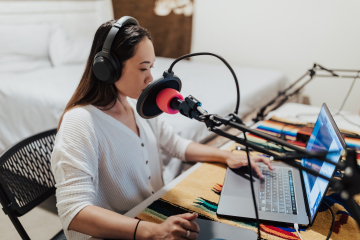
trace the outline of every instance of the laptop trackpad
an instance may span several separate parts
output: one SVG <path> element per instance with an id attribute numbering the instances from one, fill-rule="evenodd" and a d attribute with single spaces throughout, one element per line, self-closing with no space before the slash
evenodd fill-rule
<path id="1" fill-rule="evenodd" d="M 244 203 L 249 201 L 250 198 L 252 200 L 251 186 L 250 183 L 250 177 L 248 171 L 249 167 L 242 167 L 238 169 L 232 169 L 228 168 L 227 170 L 226 183 L 224 186 L 223 193 L 225 195 L 239 197 L 239 201 L 244 201 Z M 258 176 L 253 170 L 253 179 L 255 194 L 257 193 L 259 184 L 258 182 L 260 181 Z"/>

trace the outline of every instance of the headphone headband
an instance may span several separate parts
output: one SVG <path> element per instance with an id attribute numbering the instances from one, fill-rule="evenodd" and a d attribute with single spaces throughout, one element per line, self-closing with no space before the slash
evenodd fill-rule
<path id="1" fill-rule="evenodd" d="M 106 52 L 110 51 L 110 49 L 112 45 L 112 43 L 116 35 L 122 26 L 123 27 L 124 27 L 128 25 L 139 25 L 138 21 L 134 18 L 129 16 L 124 16 L 118 20 L 110 30 L 106 38 L 103 46 L 102 51 L 105 50 Z"/>
<path id="2" fill-rule="evenodd" d="M 128 25 L 139 25 L 138 21 L 134 18 L 129 16 L 124 16 L 117 21 L 112 27 L 107 35 L 101 51 L 96 54 L 94 58 L 93 65 L 93 72 L 96 77 L 100 80 L 110 84 L 116 82 L 120 78 L 122 70 L 121 68 L 121 64 L 118 60 L 115 54 L 111 54 L 111 47 L 114 40 L 121 27 L 124 27 Z"/>

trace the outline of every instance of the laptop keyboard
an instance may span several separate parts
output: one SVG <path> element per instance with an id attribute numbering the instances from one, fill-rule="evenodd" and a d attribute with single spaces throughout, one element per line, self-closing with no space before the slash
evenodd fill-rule
<path id="1" fill-rule="evenodd" d="M 293 177 L 292 172 L 290 168 L 282 167 L 278 167 L 271 171 L 266 166 L 261 166 L 261 169 L 264 176 L 264 179 L 260 181 L 259 196 L 259 211 L 274 212 L 288 214 L 297 214 L 295 194 L 293 183 Z"/>

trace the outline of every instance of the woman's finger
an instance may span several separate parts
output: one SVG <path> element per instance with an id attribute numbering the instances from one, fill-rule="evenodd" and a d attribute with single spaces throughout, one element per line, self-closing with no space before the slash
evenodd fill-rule
<path id="1" fill-rule="evenodd" d="M 260 178 L 264 178 L 264 177 L 260 168 L 259 165 L 257 165 L 255 161 L 252 160 L 251 163 L 252 168 L 253 168 Z"/>
<path id="2" fill-rule="evenodd" d="M 243 166 L 246 166 L 247 164 L 247 162 L 242 159 L 238 159 L 234 158 L 236 159 L 229 159 L 232 160 L 227 162 L 227 163 L 229 167 L 233 169 L 237 169 Z"/>
<path id="3" fill-rule="evenodd" d="M 180 226 L 181 225 L 176 224 L 171 227 L 171 236 L 175 239 L 179 239 L 183 240 L 184 239 L 189 239 L 185 237 L 188 235 L 187 234 L 187 230 Z"/>
<path id="4" fill-rule="evenodd" d="M 234 163 L 233 163 L 228 167 L 236 169 L 246 166 L 247 166 L 247 162 L 243 161 L 238 161 Z"/>
<path id="5" fill-rule="evenodd" d="M 200 227 L 198 225 L 195 221 L 189 221 L 185 220 L 181 222 L 181 225 L 184 229 L 189 230 L 194 232 L 198 232 L 200 231 Z"/>
<path id="6" fill-rule="evenodd" d="M 197 218 L 198 216 L 198 214 L 196 213 L 185 213 L 183 214 L 175 215 L 175 217 L 179 217 L 183 219 L 191 221 Z"/>
<path id="7" fill-rule="evenodd" d="M 195 232 L 188 230 L 184 230 L 184 231 L 181 235 L 180 237 L 185 239 L 189 239 L 194 240 L 192 239 L 197 239 L 198 235 L 198 234 L 199 233 Z M 188 236 L 188 231 L 189 231 L 189 235 Z"/>
<path id="8" fill-rule="evenodd" d="M 258 157 L 253 160 L 256 162 L 262 162 L 266 164 L 269 168 L 269 169 L 274 170 L 274 167 L 273 167 L 269 158 L 262 157 Z"/>
<path id="9" fill-rule="evenodd" d="M 190 235 L 188 238 L 189 239 L 194 239 L 194 240 L 198 238 L 198 233 L 196 232 L 192 232 L 191 230 Z"/>

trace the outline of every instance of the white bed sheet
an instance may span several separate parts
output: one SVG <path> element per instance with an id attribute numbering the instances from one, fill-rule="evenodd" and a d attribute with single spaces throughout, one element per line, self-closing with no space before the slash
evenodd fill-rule
<path id="1" fill-rule="evenodd" d="M 19 141 L 34 134 L 56 127 L 66 105 L 78 84 L 84 69 L 85 64 L 75 64 L 48 68 L 20 74 L 0 74 L 0 152 Z M 192 95 L 203 103 L 203 108 L 210 113 L 215 113 L 224 116 L 234 111 L 236 100 L 236 90 L 234 81 L 230 72 L 224 64 L 210 64 L 187 61 L 181 61 L 175 65 L 173 71 L 182 81 L 182 89 L 181 93 L 185 96 Z M 288 84 L 282 73 L 276 71 L 238 67 L 234 67 L 240 84 L 241 100 L 239 115 L 242 116 L 262 106 L 272 98 Z M 163 114 L 159 117 L 164 118 L 175 130 L 179 135 L 198 142 L 208 137 L 211 133 L 207 131 L 205 124 L 186 118 L 180 114 L 174 115 Z M 169 159 L 164 152 L 165 165 L 164 176 L 165 183 L 170 181 L 182 171 L 181 162 L 176 159 Z M 173 59 L 158 57 L 155 63 L 155 67 L 152 71 L 154 80 L 161 76 L 164 70 L 168 69 Z"/>
<path id="2" fill-rule="evenodd" d="M 25 73 L 13 74 L 0 74 L 0 152 L 17 142 L 25 138 L 46 130 L 56 128 L 60 117 L 67 103 L 71 97 L 79 82 L 85 65 L 66 65 L 54 68 L 52 67 Z"/>

